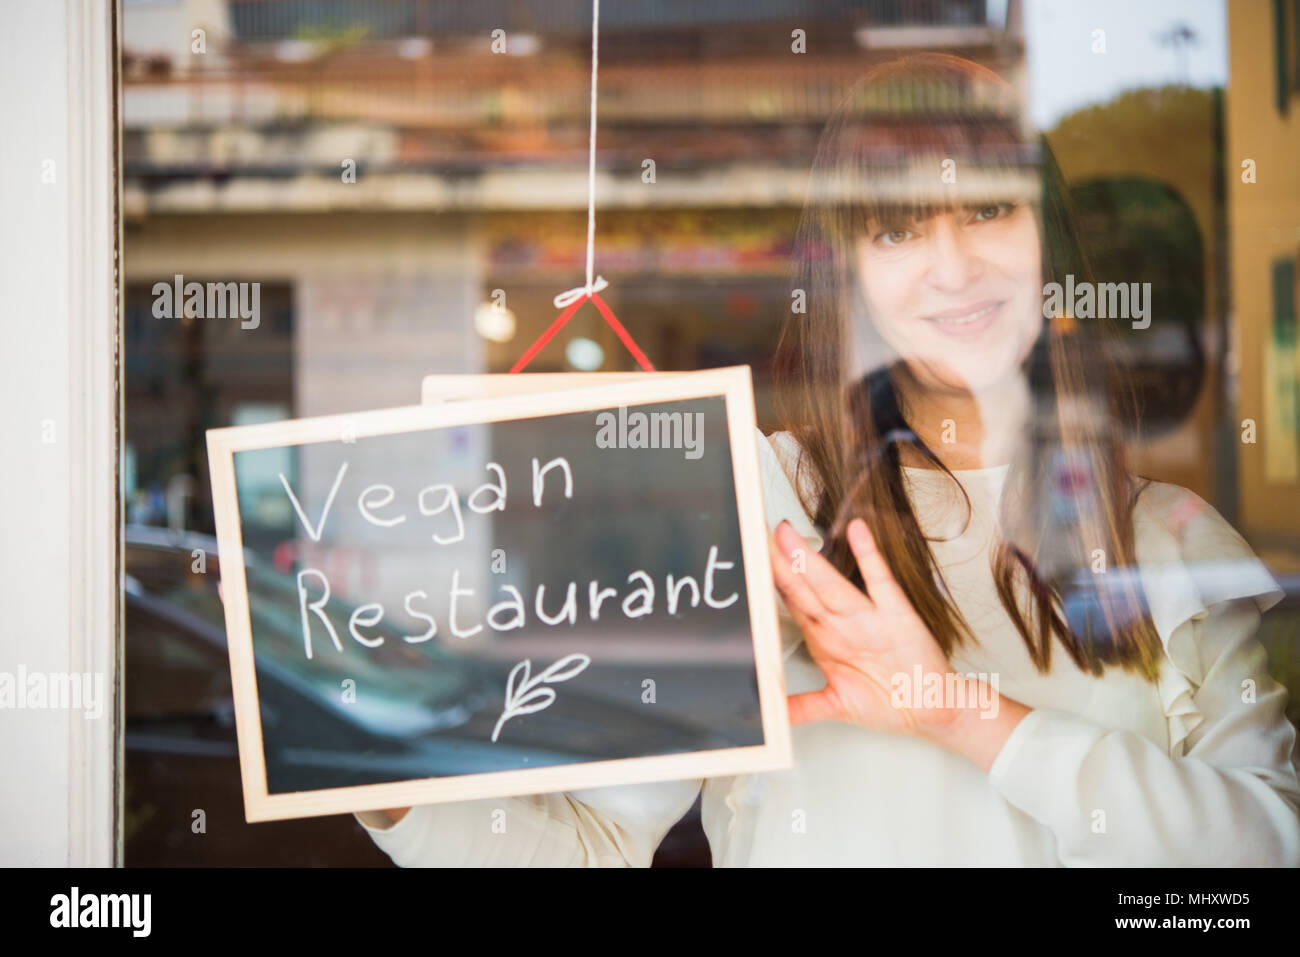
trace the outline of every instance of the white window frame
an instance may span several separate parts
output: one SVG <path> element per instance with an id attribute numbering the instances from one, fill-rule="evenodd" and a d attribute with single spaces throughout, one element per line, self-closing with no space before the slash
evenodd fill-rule
<path id="1" fill-rule="evenodd" d="M 98 675 L 103 694 L 101 718 L 88 721 L 79 709 L 0 709 L 0 866 L 110 866 L 120 864 L 121 658 L 119 443 L 122 408 L 118 355 L 120 337 L 119 12 L 117 0 L 8 0 L 0 13 L 0 136 L 7 142 L 0 158 L 0 327 L 6 333 L 0 355 L 0 404 L 6 462 L 0 484 L 0 576 L 5 601 L 0 617 L 0 670 Z"/>

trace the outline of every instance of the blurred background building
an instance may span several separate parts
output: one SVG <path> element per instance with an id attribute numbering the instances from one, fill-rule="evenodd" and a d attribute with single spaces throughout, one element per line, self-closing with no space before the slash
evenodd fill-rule
<path id="1" fill-rule="evenodd" d="M 1153 327 L 1128 334 L 1127 362 L 1147 411 L 1147 435 L 1137 454 L 1144 474 L 1193 489 L 1238 526 L 1292 592 L 1267 627 L 1275 668 L 1300 700 L 1295 608 L 1300 562 L 1300 439 L 1295 306 L 1300 210 L 1295 158 L 1300 149 L 1300 1 L 1287 0 L 1066 4 L 1045 0 L 618 0 L 601 9 L 596 267 L 612 284 L 602 295 L 659 370 L 752 365 L 761 427 L 774 430 L 769 370 L 779 324 L 790 307 L 790 254 L 818 135 L 844 90 L 873 64 L 913 50 L 946 50 L 986 65 L 1009 81 L 1046 132 L 1072 190 L 1098 276 L 1154 284 Z M 589 0 L 123 0 L 126 459 L 123 490 L 129 523 L 212 533 L 203 431 L 224 425 L 416 403 L 426 373 L 505 372 L 557 315 L 551 297 L 584 281 L 591 27 Z M 261 283 L 261 322 L 154 316 L 154 283 L 188 280 Z M 593 308 L 584 308 L 532 362 L 530 371 L 635 369 L 635 363 Z M 289 515 L 268 510 L 267 534 L 289 527 Z"/>
<path id="2" fill-rule="evenodd" d="M 125 197 L 128 268 L 128 441 L 135 465 L 129 503 L 155 517 L 174 474 L 196 478 L 185 521 L 209 529 L 202 430 L 235 422 L 416 403 L 425 373 L 505 371 L 558 315 L 551 298 L 584 279 L 591 6 L 585 2 L 459 4 L 416 0 L 178 0 L 127 4 L 125 28 Z M 870 64 L 906 47 L 955 49 L 1023 85 L 1023 46 L 1015 3 L 993 22 L 984 0 L 881 0 L 872 3 L 728 2 L 706 4 L 638 1 L 608 4 L 602 18 L 597 195 L 597 268 L 613 284 L 603 296 L 659 370 L 749 363 L 755 367 L 762 425 L 773 428 L 766 378 L 778 325 L 790 304 L 789 255 L 818 133 L 843 91 Z M 233 322 L 154 319 L 152 285 L 180 274 L 189 280 L 260 281 L 263 327 L 245 331 Z M 529 371 L 636 368 L 596 310 L 587 308 L 533 360 Z M 812 55 L 792 53 L 792 31 L 804 30 Z M 493 53 L 493 30 L 504 30 L 503 53 Z M 507 311 L 492 322 L 493 290 Z"/>

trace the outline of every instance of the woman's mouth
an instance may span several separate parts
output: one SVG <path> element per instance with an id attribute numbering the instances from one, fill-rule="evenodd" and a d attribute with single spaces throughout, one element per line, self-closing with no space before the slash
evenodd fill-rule
<path id="1" fill-rule="evenodd" d="M 989 300 L 930 315 L 924 318 L 938 331 L 949 336 L 961 338 L 968 338 L 982 333 L 993 324 L 1004 301 Z"/>

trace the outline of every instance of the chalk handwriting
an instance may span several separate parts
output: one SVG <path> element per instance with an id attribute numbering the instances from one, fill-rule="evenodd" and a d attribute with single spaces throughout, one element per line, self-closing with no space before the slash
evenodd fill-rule
<path id="1" fill-rule="evenodd" d="M 345 461 L 341 466 L 324 505 L 319 523 L 314 528 L 309 522 L 297 497 L 293 491 L 283 473 L 279 473 L 279 478 L 289 498 L 296 513 L 313 541 L 319 542 L 333 501 L 349 464 Z"/>
<path id="2" fill-rule="evenodd" d="M 479 619 L 472 611 L 490 597 L 462 582 L 460 569 L 453 570 L 449 586 L 433 592 L 446 600 L 439 603 L 423 588 L 407 593 L 402 604 L 407 616 L 426 628 L 423 633 L 403 635 L 405 642 L 421 643 L 440 633 L 433 613 L 415 606 L 416 601 L 446 608 L 446 622 L 451 638 L 465 640 L 483 632 L 486 626 L 496 632 L 507 632 L 528 626 L 530 605 L 536 623 L 550 627 L 575 626 L 580 620 L 584 594 L 587 617 L 592 621 L 601 620 L 601 610 L 617 609 L 629 620 L 654 615 L 662 598 L 670 616 L 681 617 L 683 607 L 725 609 L 739 601 L 739 591 L 721 586 L 719 572 L 736 579 L 741 573 L 734 561 L 722 561 L 715 544 L 704 559 L 704 576 L 669 574 L 659 581 L 642 569 L 627 574 L 623 588 L 607 587 L 601 580 L 569 581 L 563 585 L 562 600 L 555 589 L 539 583 L 531 588 L 531 603 L 515 585 L 497 585 L 501 598 Z M 320 569 L 308 568 L 298 573 L 297 584 L 306 658 L 312 659 L 312 613 L 325 628 L 337 652 L 343 652 L 342 642 L 326 611 L 332 589 L 328 577 Z M 380 603 L 370 603 L 357 623 L 372 628 L 389 612 Z M 349 620 L 348 632 L 358 643 L 374 649 L 383 643 L 383 637 L 361 635 Z"/>
<path id="3" fill-rule="evenodd" d="M 556 692 L 550 688 L 538 688 L 539 683 L 553 684 L 571 679 L 587 668 L 591 660 L 586 654 L 576 653 L 564 657 L 547 668 L 535 677 L 530 677 L 531 663 L 528 658 L 520 662 L 509 673 L 505 697 L 505 707 L 494 728 L 491 740 L 496 743 L 503 724 L 511 718 L 544 710 L 556 700 Z"/>

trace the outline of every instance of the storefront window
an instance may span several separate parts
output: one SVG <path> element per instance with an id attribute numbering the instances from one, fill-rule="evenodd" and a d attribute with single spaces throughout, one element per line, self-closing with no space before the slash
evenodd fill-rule
<path id="1" fill-rule="evenodd" d="M 352 815 L 250 826 L 243 817 L 204 431 L 210 428 L 416 404 L 426 374 L 507 372 L 556 318 L 555 295 L 584 282 L 591 11 L 586 3 L 401 0 L 225 0 L 203 3 L 124 1 L 123 72 L 126 673 L 125 864 L 390 864 Z M 1124 284 L 1126 307 L 1107 352 L 1141 414 L 1114 425 L 1134 473 L 1191 492 L 1240 534 L 1284 592 L 1257 630 L 1274 678 L 1290 690 L 1289 721 L 1300 721 L 1300 449 L 1296 299 L 1300 93 L 1295 84 L 1296 7 L 1212 0 L 1064 5 L 1038 0 L 682 3 L 624 0 L 601 11 L 595 265 L 611 286 L 601 295 L 658 371 L 750 365 L 760 430 L 785 431 L 778 346 L 800 299 L 810 209 L 830 200 L 816 194 L 830 120 L 877 138 L 862 153 L 884 164 L 909 157 L 873 151 L 902 129 L 949 144 L 955 114 L 975 110 L 970 143 L 984 147 L 1008 130 L 1007 188 L 1034 206 L 1044 187 L 1038 132 L 1059 169 L 1080 251 L 1099 281 Z M 298 482 L 290 460 L 250 462 L 239 479 L 246 548 L 263 559 L 258 588 L 285 588 L 287 616 L 297 614 L 291 578 L 301 565 L 279 476 Z M 638 364 L 595 309 L 583 310 L 533 359 L 527 371 L 634 371 Z M 1002 78 L 994 93 L 908 81 L 846 105 L 843 99 L 873 68 L 936 51 Z M 267 674 L 263 702 L 277 720 L 337 722 L 338 741 L 355 733 L 307 689 Z M 698 803 L 658 846 L 659 865 L 710 865 Z M 222 841 L 194 840 L 193 808 L 222 823 Z M 360 556 L 330 554 L 341 580 L 372 574 Z M 949 184 L 942 165 L 930 171 L 936 191 L 970 183 L 962 157 Z M 902 179 L 895 206 L 923 205 L 915 181 Z M 1057 318 L 1088 319 L 1065 290 Z M 974 206 L 1002 203 L 998 189 L 974 189 Z M 904 269 L 891 251 L 878 262 L 896 276 Z"/>

